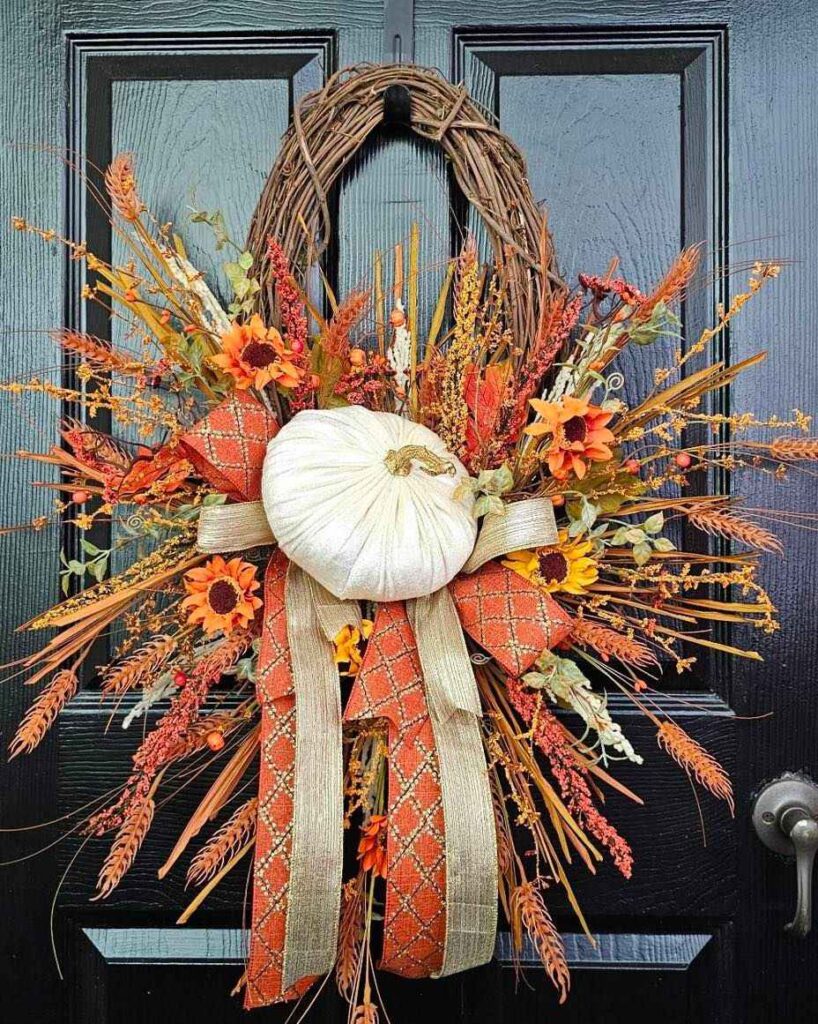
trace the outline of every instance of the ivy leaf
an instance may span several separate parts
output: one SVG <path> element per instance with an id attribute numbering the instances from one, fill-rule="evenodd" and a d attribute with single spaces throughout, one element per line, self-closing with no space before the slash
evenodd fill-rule
<path id="1" fill-rule="evenodd" d="M 252 253 L 248 251 L 244 251 L 239 255 L 237 262 L 240 268 L 247 272 L 252 267 L 253 263 L 253 257 Z"/>
<path id="2" fill-rule="evenodd" d="M 646 542 L 647 538 L 643 529 L 639 527 L 631 527 L 626 529 L 625 538 L 627 542 L 634 545 Z"/>
<path id="3" fill-rule="evenodd" d="M 650 560 L 652 553 L 652 548 L 649 542 L 645 541 L 634 545 L 633 550 L 633 554 L 634 560 L 640 567 Z"/>
<path id="4" fill-rule="evenodd" d="M 664 527 L 664 514 L 660 511 L 650 516 L 642 525 L 642 529 L 647 533 L 652 534 L 657 533 Z"/>
<path id="5" fill-rule="evenodd" d="M 676 550 L 675 545 L 667 538 L 661 537 L 654 540 L 653 543 L 655 550 L 662 552 L 667 552 Z"/>
<path id="6" fill-rule="evenodd" d="M 611 544 L 614 546 L 623 546 L 627 541 L 627 536 L 629 528 L 625 526 L 618 528 L 611 539 Z"/>

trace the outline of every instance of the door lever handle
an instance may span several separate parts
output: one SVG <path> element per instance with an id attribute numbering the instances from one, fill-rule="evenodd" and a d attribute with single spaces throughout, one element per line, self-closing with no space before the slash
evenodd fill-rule
<path id="1" fill-rule="evenodd" d="M 777 853 L 795 857 L 797 892 L 796 909 L 793 920 L 785 927 L 794 937 L 803 938 L 810 932 L 812 924 L 812 903 L 813 867 L 818 847 L 818 785 L 805 775 L 787 772 L 764 786 L 755 799 L 752 812 L 752 819 L 757 834 L 764 844 Z"/>

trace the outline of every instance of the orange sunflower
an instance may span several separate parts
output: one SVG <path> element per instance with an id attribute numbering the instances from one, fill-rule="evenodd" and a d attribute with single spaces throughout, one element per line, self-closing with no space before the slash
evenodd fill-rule
<path id="1" fill-rule="evenodd" d="M 550 436 L 550 441 L 543 447 L 550 473 L 556 480 L 564 480 L 573 472 L 580 481 L 587 472 L 587 462 L 606 461 L 612 458 L 613 452 L 609 446 L 615 439 L 613 434 L 607 427 L 614 414 L 575 397 L 567 396 L 558 403 L 551 403 L 538 399 L 531 399 L 530 403 L 541 419 L 528 426 L 525 432 L 533 437 Z"/>
<path id="2" fill-rule="evenodd" d="M 216 555 L 204 565 L 190 570 L 185 574 L 184 581 L 188 596 L 182 601 L 181 608 L 188 611 L 188 622 L 192 624 L 200 623 L 207 634 L 220 632 L 229 633 L 238 628 L 246 628 L 264 602 L 253 593 L 261 587 L 256 577 L 256 567 L 236 557 L 226 562 L 223 557 Z"/>
<path id="3" fill-rule="evenodd" d="M 292 362 L 293 352 L 286 347 L 280 334 L 274 327 L 266 327 L 258 314 L 254 314 L 247 323 L 234 323 L 220 338 L 222 352 L 212 357 L 213 363 L 235 379 L 237 388 L 246 389 L 252 386 L 260 390 L 271 381 L 284 388 L 295 388 L 304 375 L 304 369 Z"/>

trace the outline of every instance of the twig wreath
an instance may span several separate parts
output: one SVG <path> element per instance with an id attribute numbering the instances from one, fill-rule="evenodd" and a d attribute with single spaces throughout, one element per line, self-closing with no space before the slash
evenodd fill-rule
<path id="1" fill-rule="evenodd" d="M 603 787 L 634 796 L 614 775 L 618 760 L 643 761 L 608 707 L 608 692 L 624 693 L 655 727 L 657 742 L 701 787 L 733 808 L 726 771 L 653 698 L 663 669 L 690 670 L 699 647 L 757 660 L 758 653 L 713 631 L 722 623 L 773 632 L 777 614 L 758 579 L 760 553 L 782 551 L 766 522 L 776 511 L 738 509 L 736 497 L 686 490 L 693 475 L 740 467 L 780 479 L 818 454 L 805 413 L 761 421 L 748 412 L 713 413 L 708 400 L 764 356 L 731 367 L 707 360 L 710 343 L 781 268 L 761 261 L 750 267 L 748 285 L 684 351 L 674 308 L 696 284 L 699 248 L 685 249 L 649 292 L 608 270 L 562 282 L 543 215 L 532 198 L 522 156 L 463 89 L 422 68 L 366 66 L 342 71 L 300 103 L 258 204 L 246 246 L 234 246 L 218 210 L 194 213 L 234 255 L 224 266 L 232 294 L 218 297 L 191 263 L 173 225 L 158 223 L 140 196 L 130 153 L 116 156 L 105 174 L 105 194 L 88 185 L 128 249 L 126 262 L 108 264 L 75 239 L 59 239 L 88 272 L 84 295 L 128 324 L 122 345 L 65 328 L 54 333 L 74 372 L 69 382 L 36 378 L 2 385 L 17 400 L 43 393 L 81 408 L 47 451 L 18 453 L 48 469 L 57 495 L 53 516 L 13 527 L 40 530 L 70 522 L 81 532 L 81 556 L 63 555 L 63 599 L 24 626 L 47 636 L 17 670 L 28 684 L 45 683 L 10 744 L 12 756 L 32 751 L 75 694 L 95 641 L 119 623 L 118 641 L 100 675 L 101 691 L 130 722 L 149 715 L 150 725 L 115 802 L 102 797 L 78 828 L 111 844 L 99 876 L 98 897 L 109 897 L 133 864 L 163 797 L 173 795 L 182 771 L 212 759 L 212 782 L 159 872 L 172 872 L 210 820 L 219 823 L 189 861 L 187 880 L 201 888 L 179 919 L 182 924 L 250 851 L 254 852 L 251 940 L 241 986 L 248 1008 L 300 997 L 331 971 L 355 1021 L 378 1020 L 376 967 L 412 978 L 440 977 L 486 962 L 493 952 L 499 903 L 518 955 L 528 938 L 563 1000 L 570 983 L 562 942 L 548 910 L 549 890 L 561 887 L 587 933 L 570 874 L 608 858 L 627 880 L 633 871 L 632 849 L 599 808 Z M 483 266 L 472 238 L 448 264 L 429 324 L 417 312 L 419 229 L 388 258 L 374 252 L 371 288 L 316 302 L 306 289 L 307 273 L 329 243 L 332 187 L 382 117 L 386 90 L 407 88 L 411 129 L 441 145 L 464 195 L 484 219 L 494 256 Z M 661 344 L 668 357 L 640 402 L 625 404 L 616 362 L 623 349 Z M 671 519 L 722 539 L 714 549 L 679 550 L 667 530 Z M 351 830 L 357 846 L 356 869 L 344 878 L 343 838 Z M 110 548 L 92 542 L 85 531 L 102 522 L 113 527 Z M 13 227 L 51 241 L 58 235 L 18 217 Z M 111 574 L 113 552 L 128 566 Z"/>

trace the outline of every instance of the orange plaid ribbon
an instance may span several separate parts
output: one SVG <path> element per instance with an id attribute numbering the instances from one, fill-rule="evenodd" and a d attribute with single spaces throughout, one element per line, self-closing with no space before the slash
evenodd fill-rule
<path id="1" fill-rule="evenodd" d="M 371 637 L 344 714 L 347 720 L 382 717 L 389 721 L 389 769 L 386 903 L 382 967 L 406 977 L 426 977 L 440 973 L 445 959 L 447 922 L 447 871 L 446 830 L 439 758 L 415 634 L 402 601 L 380 605 Z M 292 902 L 290 883 L 296 730 L 297 724 L 285 605 L 287 559 L 279 551 L 272 556 L 265 573 L 262 641 L 259 656 L 258 697 L 262 713 L 258 827 L 254 863 L 252 924 L 245 1005 L 255 1007 L 300 996 L 315 980 L 306 976 L 283 990 L 288 905 Z M 498 562 L 489 562 L 473 573 L 458 577 L 449 587 L 464 631 L 515 676 L 528 669 L 543 649 L 553 647 L 571 631 L 568 615 L 548 596 Z M 279 428 L 271 414 L 254 397 L 239 393 L 222 403 L 181 440 L 202 477 L 240 501 L 257 501 L 266 446 Z"/>

